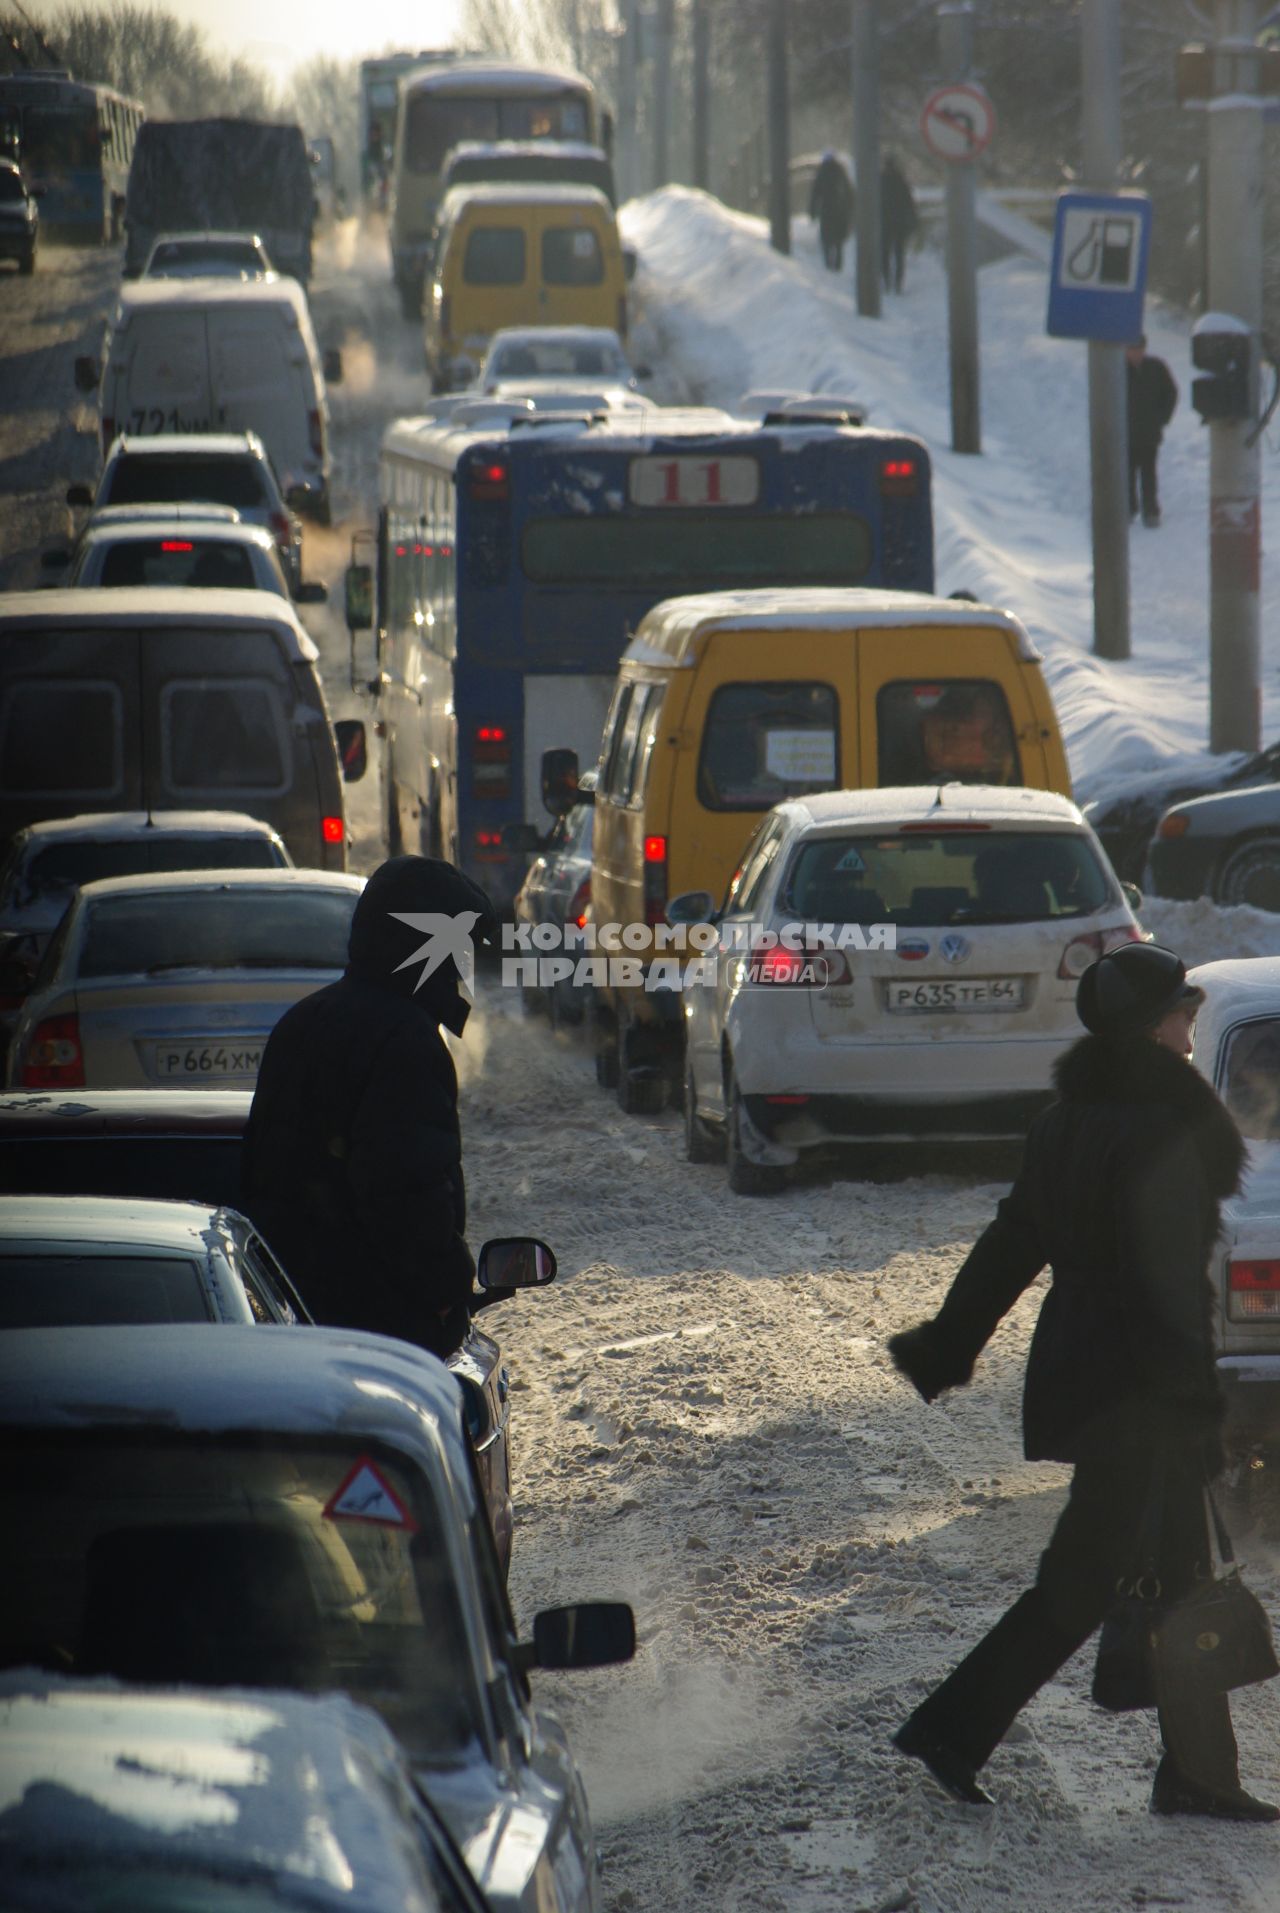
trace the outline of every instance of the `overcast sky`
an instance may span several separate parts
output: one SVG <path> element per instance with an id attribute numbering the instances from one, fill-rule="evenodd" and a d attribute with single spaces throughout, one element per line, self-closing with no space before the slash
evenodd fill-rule
<path id="1" fill-rule="evenodd" d="M 452 44 L 459 32 L 462 0 L 158 0 L 179 17 L 201 26 L 213 46 L 244 55 L 281 78 L 297 64 L 321 51 L 338 58 L 372 55 L 388 50 L 417 50 Z"/>

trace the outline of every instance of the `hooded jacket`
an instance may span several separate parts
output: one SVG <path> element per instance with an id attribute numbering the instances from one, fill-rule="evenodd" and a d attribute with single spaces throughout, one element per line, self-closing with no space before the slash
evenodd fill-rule
<path id="1" fill-rule="evenodd" d="M 347 969 L 342 979 L 293 1005 L 273 1030 L 263 1056 L 246 1138 L 244 1185 L 246 1206 L 319 1323 L 391 1333 L 445 1355 L 466 1333 L 474 1264 L 464 1237 L 466 1212 L 455 1067 L 439 1026 L 461 1035 L 469 1010 L 458 989 L 459 971 L 449 948 L 492 922 L 485 894 L 448 864 L 409 855 L 387 861 L 370 879 L 353 912 Z M 424 976 L 426 930 L 402 923 L 395 912 L 439 916 L 446 940 L 435 942 L 436 967 Z"/>
<path id="2" fill-rule="evenodd" d="M 1220 1203 L 1238 1187 L 1245 1151 L 1238 1129 L 1213 1090 L 1189 1063 L 1144 1035 L 1117 1042 L 1090 1035 L 1077 1042 L 1054 1067 L 1058 1098 L 1032 1125 L 1018 1179 L 959 1271 L 938 1316 L 889 1342 L 895 1363 L 926 1399 L 970 1379 L 976 1359 L 1003 1316 L 1048 1263 L 1053 1277 L 1032 1338 L 1022 1401 L 1026 1457 L 1075 1462 L 1100 1431 L 1122 1421 L 1153 1438 L 1215 1434 L 1223 1410 L 1215 1363 L 1209 1262 L 1219 1227 Z"/>

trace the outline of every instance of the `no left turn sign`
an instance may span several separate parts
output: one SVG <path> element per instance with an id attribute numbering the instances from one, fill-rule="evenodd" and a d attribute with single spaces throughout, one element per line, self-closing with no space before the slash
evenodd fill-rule
<path id="1" fill-rule="evenodd" d="M 995 130 L 995 114 L 991 101 L 982 88 L 971 83 L 957 82 L 936 89 L 927 99 L 921 113 L 921 131 L 926 144 L 937 157 L 950 162 L 972 160 L 989 146 Z"/>

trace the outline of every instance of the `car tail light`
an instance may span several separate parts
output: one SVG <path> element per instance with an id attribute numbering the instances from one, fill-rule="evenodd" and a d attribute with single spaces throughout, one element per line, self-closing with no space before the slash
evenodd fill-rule
<path id="1" fill-rule="evenodd" d="M 311 450 L 317 458 L 322 458 L 324 448 L 321 412 L 317 409 L 311 409 L 308 413 L 308 420 Z"/>
<path id="2" fill-rule="evenodd" d="M 643 895 L 646 926 L 653 927 L 664 923 L 668 889 L 668 842 L 665 836 L 652 835 L 645 837 L 643 847 L 644 868 L 643 879 Z"/>
<path id="3" fill-rule="evenodd" d="M 37 1025 L 27 1049 L 22 1069 L 22 1087 L 31 1089 L 85 1087 L 85 1077 L 78 1016 L 73 1012 L 44 1019 Z"/>
<path id="4" fill-rule="evenodd" d="M 490 453 L 482 456 L 469 468 L 467 483 L 468 495 L 472 500 L 492 502 L 507 501 L 510 495 L 510 470 L 506 459 Z"/>
<path id="5" fill-rule="evenodd" d="M 1280 1259 L 1250 1259 L 1229 1261 L 1229 1314 L 1233 1320 L 1247 1320 L 1265 1318 L 1280 1318 Z"/>
<path id="6" fill-rule="evenodd" d="M 501 862 L 507 854 L 503 847 L 501 830 L 496 828 L 481 828 L 476 830 L 474 838 L 477 860 L 481 862 Z"/>
<path id="7" fill-rule="evenodd" d="M 512 747 L 506 727 L 493 723 L 476 726 L 473 736 L 472 759 L 472 793 L 479 798 L 507 799 L 511 793 L 511 769 Z"/>
<path id="8" fill-rule="evenodd" d="M 289 515 L 281 512 L 271 512 L 269 516 L 269 526 L 281 550 L 287 554 L 291 549 L 292 541 L 292 525 Z"/>
<path id="9" fill-rule="evenodd" d="M 579 929 L 584 929 L 587 921 L 586 913 L 590 900 L 590 879 L 586 878 L 578 887 L 569 905 L 565 922 L 574 924 Z"/>
<path id="10" fill-rule="evenodd" d="M 324 816 L 322 820 L 321 828 L 323 841 L 327 843 L 338 844 L 343 843 L 345 835 L 344 822 L 342 816 Z"/>
<path id="11" fill-rule="evenodd" d="M 919 463 L 914 457 L 897 457 L 883 461 L 880 468 L 879 488 L 883 496 L 907 497 L 916 495 L 919 488 Z"/>
<path id="12" fill-rule="evenodd" d="M 799 949 L 762 945 L 752 951 L 748 966 L 748 978 L 752 983 L 809 987 L 823 987 L 850 983 L 852 979 L 846 953 L 821 947 Z"/>
<path id="13" fill-rule="evenodd" d="M 1156 834 L 1165 839 L 1176 839 L 1185 835 L 1189 828 L 1189 820 L 1186 815 L 1174 813 L 1161 818 Z"/>
<path id="14" fill-rule="evenodd" d="M 1064 949 L 1057 972 L 1059 980 L 1075 981 L 1102 955 L 1129 942 L 1142 941 L 1142 934 L 1136 925 L 1120 925 L 1106 931 L 1085 933 L 1073 939 Z"/>
<path id="15" fill-rule="evenodd" d="M 161 540 L 161 553 L 191 553 L 194 549 L 193 541 L 172 539 Z"/>

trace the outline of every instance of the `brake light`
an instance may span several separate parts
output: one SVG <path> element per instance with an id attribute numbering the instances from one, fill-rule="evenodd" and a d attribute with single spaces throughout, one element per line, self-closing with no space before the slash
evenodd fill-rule
<path id="1" fill-rule="evenodd" d="M 491 863 L 503 861 L 507 855 L 503 847 L 501 829 L 482 828 L 475 831 L 476 858 L 478 862 Z"/>
<path id="2" fill-rule="evenodd" d="M 290 551 L 292 540 L 292 524 L 288 514 L 280 512 L 271 512 L 269 516 L 269 527 L 281 549 L 286 552 Z"/>
<path id="3" fill-rule="evenodd" d="M 161 541 L 161 549 L 163 553 L 191 553 L 194 549 L 193 541 L 167 539 Z"/>
<path id="4" fill-rule="evenodd" d="M 505 458 L 490 456 L 483 457 L 470 467 L 468 478 L 468 494 L 471 499 L 479 501 L 507 501 L 510 495 L 510 470 Z"/>
<path id="5" fill-rule="evenodd" d="M 916 458 L 900 457 L 883 461 L 880 470 L 879 489 L 883 496 L 904 497 L 917 495 L 919 487 L 919 470 Z"/>
<path id="6" fill-rule="evenodd" d="M 74 1012 L 43 1019 L 36 1027 L 22 1067 L 22 1087 L 31 1089 L 84 1087 L 85 1077 L 78 1018 Z"/>
<path id="7" fill-rule="evenodd" d="M 491 743 L 500 743 L 506 741 L 507 734 L 505 728 L 500 726 L 482 726 L 477 728 L 476 737 L 478 742 Z"/>
<path id="8" fill-rule="evenodd" d="M 751 983 L 794 985 L 805 987 L 822 987 L 849 984 L 852 979 L 846 955 L 842 950 L 820 947 L 797 949 L 781 946 L 761 946 L 751 953 L 748 966 L 748 979 Z"/>
<path id="9" fill-rule="evenodd" d="M 574 924 L 579 929 L 585 929 L 587 920 L 586 912 L 590 901 L 590 881 L 588 877 L 580 884 L 571 901 L 566 916 L 566 922 Z"/>
<path id="10" fill-rule="evenodd" d="M 322 820 L 321 828 L 323 841 L 327 843 L 336 844 L 343 843 L 345 834 L 343 817 L 339 816 L 325 816 Z"/>
<path id="11" fill-rule="evenodd" d="M 495 724 L 486 724 L 475 727 L 472 754 L 472 779 L 473 795 L 482 798 L 506 799 L 511 795 L 511 745 L 506 727 Z"/>
<path id="12" fill-rule="evenodd" d="M 1171 814 L 1162 818 L 1158 826 L 1157 834 L 1163 839 L 1177 839 L 1186 834 L 1189 828 L 1189 819 L 1183 814 Z"/>
<path id="13" fill-rule="evenodd" d="M 1064 949 L 1057 972 L 1059 980 L 1075 981 L 1102 955 L 1127 943 L 1142 940 L 1142 934 L 1136 925 L 1123 925 L 1106 931 L 1085 933 L 1073 939 Z"/>
<path id="14" fill-rule="evenodd" d="M 311 409 L 308 413 L 308 420 L 311 450 L 318 459 L 323 457 L 324 445 L 322 419 L 319 409 Z"/>
<path id="15" fill-rule="evenodd" d="M 1272 1259 L 1230 1260 L 1229 1267 L 1229 1313 L 1232 1319 L 1239 1320 L 1280 1317 L 1280 1260 Z"/>
<path id="16" fill-rule="evenodd" d="M 667 840 L 665 836 L 645 836 L 643 847 L 644 868 L 643 881 L 643 895 L 646 926 L 653 927 L 664 923 L 668 889 Z"/>

